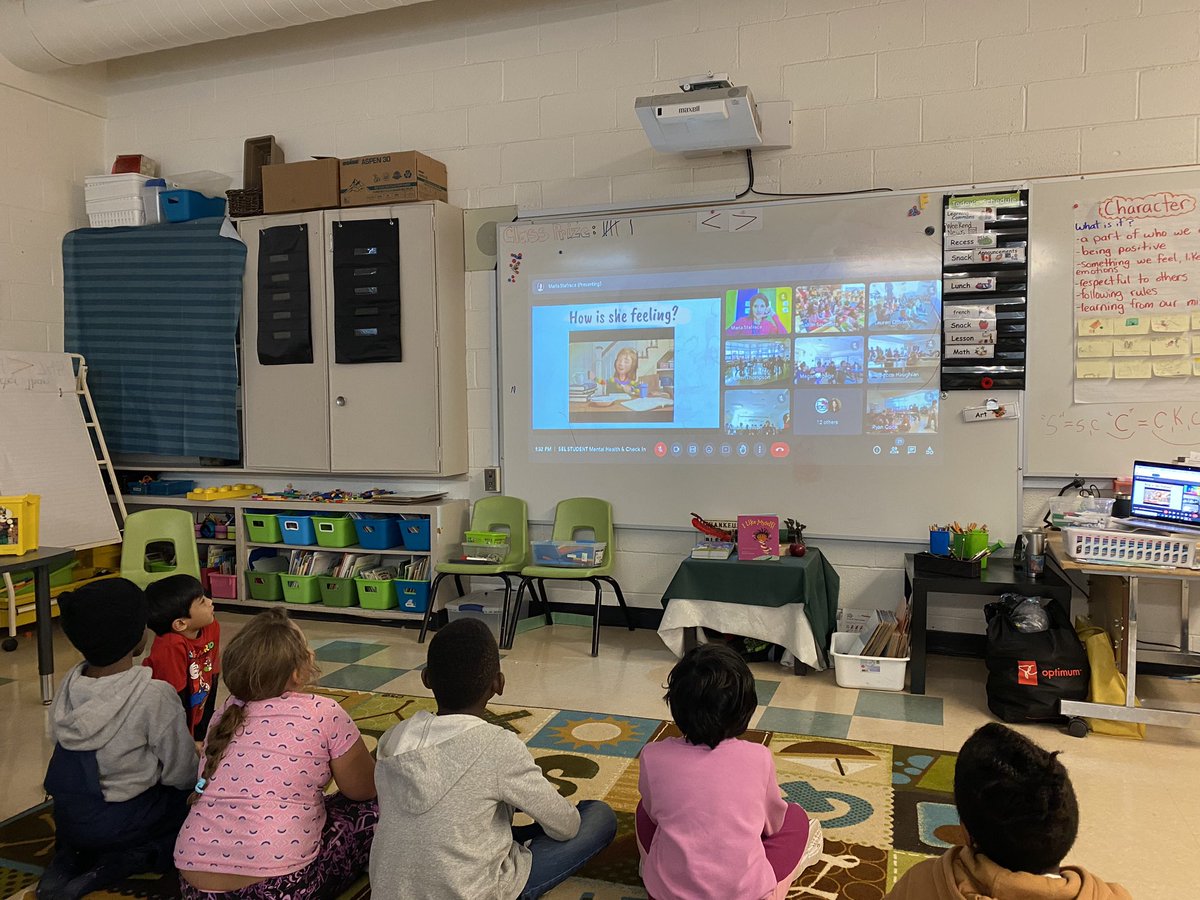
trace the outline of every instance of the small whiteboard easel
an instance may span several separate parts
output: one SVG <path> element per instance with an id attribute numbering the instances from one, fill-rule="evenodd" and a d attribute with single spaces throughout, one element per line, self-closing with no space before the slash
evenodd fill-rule
<path id="1" fill-rule="evenodd" d="M 43 546 L 85 548 L 120 542 L 120 536 L 77 394 L 77 381 L 71 357 L 63 353 L 0 351 L 0 495 L 40 494 L 39 544 Z"/>

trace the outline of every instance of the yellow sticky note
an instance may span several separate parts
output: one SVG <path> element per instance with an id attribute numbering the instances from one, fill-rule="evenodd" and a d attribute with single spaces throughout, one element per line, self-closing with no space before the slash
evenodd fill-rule
<path id="1" fill-rule="evenodd" d="M 1084 336 L 1103 335 L 1110 334 L 1112 330 L 1111 320 L 1106 318 L 1090 318 L 1079 320 L 1077 324 L 1079 336 Z"/>
<path id="2" fill-rule="evenodd" d="M 1152 377 L 1151 359 L 1129 359 L 1127 360 L 1119 360 L 1115 363 L 1114 370 L 1115 377 L 1119 379 L 1142 379 Z"/>
<path id="3" fill-rule="evenodd" d="M 1077 342 L 1076 349 L 1076 356 L 1081 359 L 1106 358 L 1113 355 L 1113 341 L 1108 339 L 1085 339 Z"/>
<path id="4" fill-rule="evenodd" d="M 1192 352 L 1200 355 L 1200 334 L 1194 334 L 1192 337 Z"/>
<path id="5" fill-rule="evenodd" d="M 1150 320 L 1143 316 L 1128 316 L 1111 319 L 1113 332 L 1118 335 L 1140 335 L 1150 333 Z"/>
<path id="6" fill-rule="evenodd" d="M 1175 358 L 1157 359 L 1153 361 L 1153 374 L 1157 377 L 1183 377 L 1190 374 L 1190 367 L 1188 359 L 1181 357 Z"/>
<path id="7" fill-rule="evenodd" d="M 1119 357 L 1144 356 L 1151 354 L 1151 339 L 1147 337 L 1122 337 L 1114 340 L 1113 355 Z"/>
<path id="8" fill-rule="evenodd" d="M 1186 355 L 1189 351 L 1189 343 L 1185 334 L 1168 337 L 1155 337 L 1151 339 L 1151 355 L 1158 356 Z"/>
<path id="9" fill-rule="evenodd" d="M 1083 379 L 1112 378 L 1113 374 L 1113 363 L 1109 360 L 1076 360 L 1075 365 L 1076 378 Z"/>
<path id="10" fill-rule="evenodd" d="M 1200 312 L 1193 312 L 1191 315 L 1191 326 L 1193 330 L 1200 330 Z"/>
<path id="11" fill-rule="evenodd" d="M 1151 330 L 1160 333 L 1175 333 L 1189 331 L 1189 316 L 1186 314 L 1162 315 L 1157 315 L 1151 319 Z"/>
<path id="12" fill-rule="evenodd" d="M 1200 376 L 1200 357 L 1194 357 L 1192 361 L 1193 367 L 1193 375 Z"/>

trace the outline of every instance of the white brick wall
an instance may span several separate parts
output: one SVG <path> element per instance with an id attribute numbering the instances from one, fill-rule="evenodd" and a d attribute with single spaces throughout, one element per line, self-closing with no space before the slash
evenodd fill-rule
<path id="1" fill-rule="evenodd" d="M 1197 162 L 1200 79 L 1200 8 L 1191 0 L 776 0 L 570 0 L 509 9 L 502 4 L 427 4 L 314 27 L 109 64 L 109 130 L 103 156 L 138 148 L 160 159 L 167 171 L 212 168 L 240 179 L 241 142 L 246 136 L 274 132 L 291 157 L 414 147 L 447 161 L 453 199 L 469 207 L 516 203 L 527 209 L 710 196 L 743 188 L 745 172 L 739 159 L 686 160 L 654 154 L 640 134 L 632 108 L 636 96 L 672 90 L 678 76 L 726 70 L 764 99 L 787 99 L 794 105 L 793 150 L 757 156 L 758 185 L 785 192 L 933 185 Z M 7 272 L 40 277 L 48 265 L 35 249 L 13 250 L 17 233 L 49 226 L 14 214 L 65 202 L 71 172 L 60 159 L 54 174 L 31 180 L 0 176 L 0 341 L 53 344 L 62 310 L 51 279 L 14 289 Z M 451 485 L 456 492 L 478 490 L 478 468 L 493 462 L 494 435 L 491 408 L 493 338 L 486 316 L 474 316 L 469 353 L 472 479 Z M 890 599 L 898 588 L 901 545 L 828 544 L 850 604 Z M 634 602 L 652 607 L 687 537 L 639 532 L 621 534 L 622 570 Z M 469 276 L 473 310 L 490 309 L 490 275 Z M 0 148 L 14 139 L 0 131 Z"/>
<path id="2" fill-rule="evenodd" d="M 0 350 L 61 350 L 63 346 L 63 309 L 60 244 L 65 233 L 86 223 L 82 198 L 82 177 L 104 171 L 105 99 L 94 92 L 104 84 L 103 70 L 96 67 L 55 76 L 37 76 L 17 70 L 0 57 L 0 160 Z"/>

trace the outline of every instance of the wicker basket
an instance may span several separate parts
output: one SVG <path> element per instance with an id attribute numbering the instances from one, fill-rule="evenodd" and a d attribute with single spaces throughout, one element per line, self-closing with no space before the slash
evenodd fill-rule
<path id="1" fill-rule="evenodd" d="M 229 217 L 236 218 L 263 215 L 263 191 L 259 189 L 240 189 L 225 192 L 229 203 Z"/>

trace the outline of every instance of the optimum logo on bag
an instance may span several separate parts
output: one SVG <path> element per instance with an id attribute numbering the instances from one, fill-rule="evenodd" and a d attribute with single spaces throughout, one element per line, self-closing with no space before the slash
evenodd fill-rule
<path id="1" fill-rule="evenodd" d="M 1017 660 L 1017 680 L 1019 685 L 1029 685 L 1034 686 L 1038 685 L 1038 665 L 1036 661 L 1030 660 Z"/>

